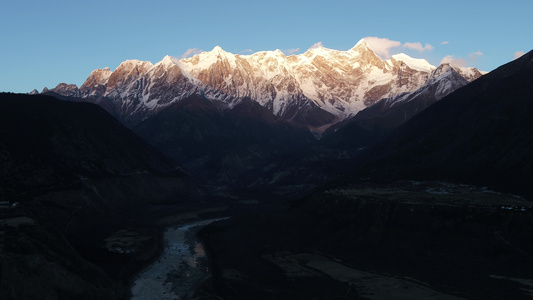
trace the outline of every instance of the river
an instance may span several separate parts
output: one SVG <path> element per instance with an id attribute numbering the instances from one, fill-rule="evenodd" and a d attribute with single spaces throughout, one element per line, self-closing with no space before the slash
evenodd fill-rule
<path id="1" fill-rule="evenodd" d="M 153 299 L 182 299 L 197 285 L 209 276 L 209 272 L 206 254 L 203 246 L 197 238 L 196 233 L 203 227 L 215 221 L 223 220 L 219 218 L 198 221 L 167 228 L 164 233 L 164 241 L 165 245 L 163 251 L 158 260 L 149 266 L 136 277 L 132 287 L 132 299 L 136 300 Z"/>

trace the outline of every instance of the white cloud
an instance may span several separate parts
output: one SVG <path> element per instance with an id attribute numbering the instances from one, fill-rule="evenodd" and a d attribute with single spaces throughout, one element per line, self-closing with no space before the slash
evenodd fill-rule
<path id="1" fill-rule="evenodd" d="M 426 43 L 423 47 L 420 42 L 412 43 L 407 42 L 405 43 L 404 43 L 403 47 L 406 48 L 413 50 L 422 51 L 430 51 L 434 49 L 435 48 L 431 45 Z"/>
<path id="2" fill-rule="evenodd" d="M 309 49 L 313 49 L 321 47 L 323 47 L 323 45 L 321 41 L 319 42 L 318 42 L 312 45 Z"/>
<path id="3" fill-rule="evenodd" d="M 239 52 L 240 54 L 247 53 L 251 53 L 254 51 L 251 49 L 245 49 Z"/>
<path id="4" fill-rule="evenodd" d="M 286 55 L 291 55 L 300 51 L 300 48 L 291 48 L 293 49 L 280 50 Z M 320 44 L 321 46 L 321 42 L 319 42 Z"/>
<path id="5" fill-rule="evenodd" d="M 477 52 L 473 52 L 469 54 L 469 57 L 474 58 L 476 58 L 484 54 L 480 51 L 475 51 Z"/>
<path id="6" fill-rule="evenodd" d="M 484 54 L 480 51 L 475 51 L 477 52 L 473 52 L 468 55 L 469 60 L 470 64 L 475 65 L 478 58 L 482 56 Z"/>
<path id="7" fill-rule="evenodd" d="M 364 38 L 370 48 L 379 56 L 384 59 L 386 59 L 390 58 L 390 49 L 398 47 L 402 45 L 402 43 L 398 41 L 393 41 L 387 38 L 371 37 L 366 37 Z"/>
<path id="8" fill-rule="evenodd" d="M 452 55 L 447 55 L 441 60 L 440 64 L 447 63 L 461 67 L 465 67 L 466 66 L 466 62 L 465 60 L 460 58 L 456 58 Z"/>
<path id="9" fill-rule="evenodd" d="M 514 53 L 513 59 L 516 59 L 524 55 L 526 53 L 523 51 L 518 51 Z"/>
<path id="10" fill-rule="evenodd" d="M 443 45 L 448 44 L 449 44 L 449 41 L 444 41 L 440 43 Z"/>
<path id="11" fill-rule="evenodd" d="M 483 52 L 479 51 L 475 51 L 477 52 L 472 52 L 468 54 L 468 57 L 466 61 L 465 59 L 458 57 L 456 57 L 452 55 L 448 55 L 443 58 L 439 64 L 448 63 L 461 67 L 466 67 L 467 65 L 471 66 L 475 66 L 478 58 L 480 58 L 483 54 Z"/>
<path id="12" fill-rule="evenodd" d="M 188 49 L 185 53 L 182 54 L 181 58 L 185 58 L 189 57 L 193 55 L 200 54 L 201 52 L 205 52 L 203 50 L 196 48 L 190 48 L 192 49 Z"/>
<path id="13" fill-rule="evenodd" d="M 431 51 L 435 48 L 432 45 L 428 44 L 423 45 L 419 42 L 413 42 L 415 43 L 407 42 L 402 44 L 400 41 L 394 41 L 387 38 L 371 37 L 365 37 L 364 39 L 372 50 L 379 56 L 383 59 L 387 59 L 391 57 L 391 53 L 398 52 L 390 49 L 396 48 L 401 46 L 408 49 L 422 52 L 425 51 Z"/>

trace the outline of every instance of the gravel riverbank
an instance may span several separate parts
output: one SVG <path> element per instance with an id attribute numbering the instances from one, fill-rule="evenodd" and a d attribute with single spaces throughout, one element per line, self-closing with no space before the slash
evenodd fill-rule
<path id="1" fill-rule="evenodd" d="M 183 299 L 183 297 L 193 290 L 195 286 L 209 276 L 209 272 L 206 254 L 203 246 L 197 238 L 196 233 L 204 226 L 221 219 L 214 219 L 202 220 L 170 227 L 165 230 L 164 235 L 164 241 L 165 245 L 162 253 L 158 260 L 148 267 L 138 275 L 134 281 L 132 288 L 132 299 L 138 300 L 147 299 Z"/>

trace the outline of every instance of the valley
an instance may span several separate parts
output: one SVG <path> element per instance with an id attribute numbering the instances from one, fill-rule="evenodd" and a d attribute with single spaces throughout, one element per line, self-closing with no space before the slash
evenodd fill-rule
<path id="1" fill-rule="evenodd" d="M 516 196 L 494 192 L 486 188 L 452 183 L 411 181 L 374 183 L 368 181 L 356 184 L 332 186 L 294 203 L 288 210 L 271 213 L 258 213 L 212 224 L 200 231 L 207 249 L 216 254 L 213 259 L 213 277 L 198 290 L 195 299 L 210 299 L 201 295 L 214 293 L 226 299 L 247 299 L 251 297 L 258 299 L 308 299 L 312 297 L 323 299 L 387 299 L 398 297 L 408 299 L 529 299 L 532 260 L 531 227 L 532 202 Z M 497 276 L 523 279 L 523 281 L 501 280 Z"/>

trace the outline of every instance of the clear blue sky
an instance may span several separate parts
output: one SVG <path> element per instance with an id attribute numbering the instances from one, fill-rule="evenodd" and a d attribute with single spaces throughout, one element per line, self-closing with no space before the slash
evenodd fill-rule
<path id="1" fill-rule="evenodd" d="M 444 58 L 489 71 L 511 60 L 517 51 L 527 52 L 533 48 L 533 0 L 512 1 L 427 0 L 423 1 L 357 1 L 298 1 L 294 0 L 252 1 L 214 1 L 113 0 L 109 1 L 18 0 L 3 2 L 0 8 L 0 91 L 29 92 L 34 89 L 51 88 L 62 82 L 81 85 L 93 69 L 109 67 L 113 70 L 124 60 L 137 59 L 158 62 L 166 55 L 180 57 L 190 49 L 210 50 L 217 44 L 228 52 L 246 54 L 258 51 L 279 49 L 288 52 L 291 48 L 295 54 L 304 52 L 319 41 L 325 47 L 340 50 L 349 50 L 363 37 L 379 37 L 383 45 L 401 45 L 387 50 L 390 54 L 404 52 L 414 57 L 426 59 L 435 66 Z"/>

